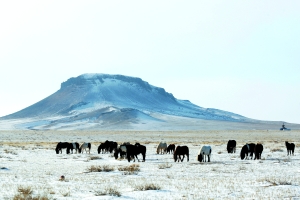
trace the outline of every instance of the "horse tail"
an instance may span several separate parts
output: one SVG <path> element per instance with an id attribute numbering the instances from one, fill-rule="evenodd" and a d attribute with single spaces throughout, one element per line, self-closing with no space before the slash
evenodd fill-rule
<path id="1" fill-rule="evenodd" d="M 88 143 L 88 148 L 91 149 L 91 143 Z"/>

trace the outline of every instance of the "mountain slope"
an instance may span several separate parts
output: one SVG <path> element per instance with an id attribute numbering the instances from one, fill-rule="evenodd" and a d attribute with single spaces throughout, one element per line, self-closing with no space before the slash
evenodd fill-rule
<path id="1" fill-rule="evenodd" d="M 20 128 L 60 128 L 66 125 L 71 126 L 79 123 L 82 125 L 90 123 L 90 126 L 114 124 L 124 125 L 150 123 L 162 123 L 167 120 L 161 120 L 166 116 L 171 116 L 209 120 L 217 120 L 237 122 L 251 122 L 256 121 L 237 114 L 220 110 L 200 107 L 187 100 L 180 100 L 175 98 L 172 94 L 167 92 L 162 88 L 156 87 L 138 78 L 120 75 L 94 74 L 84 74 L 77 77 L 69 79 L 61 84 L 61 88 L 56 92 L 48 97 L 24 109 L 12 114 L 1 118 L 0 120 L 33 119 L 29 122 L 16 126 Z"/>

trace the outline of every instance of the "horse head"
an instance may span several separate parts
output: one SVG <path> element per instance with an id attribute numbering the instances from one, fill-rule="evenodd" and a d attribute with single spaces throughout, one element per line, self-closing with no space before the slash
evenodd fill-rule
<path id="1" fill-rule="evenodd" d="M 116 148 L 114 154 L 115 159 L 118 159 L 118 155 L 120 150 L 119 148 Z"/>
<path id="2" fill-rule="evenodd" d="M 201 162 L 203 161 L 203 157 L 202 154 L 199 154 L 198 157 L 198 161 Z"/>
<path id="3" fill-rule="evenodd" d="M 177 160 L 177 156 L 176 151 L 174 151 L 173 158 L 174 158 L 174 162 L 178 161 Z"/>

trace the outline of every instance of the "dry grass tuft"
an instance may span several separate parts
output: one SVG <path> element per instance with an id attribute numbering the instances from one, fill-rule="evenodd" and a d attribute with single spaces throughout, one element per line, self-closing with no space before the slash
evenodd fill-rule
<path id="1" fill-rule="evenodd" d="M 18 192 L 13 198 L 13 200 L 48 200 L 52 199 L 48 197 L 49 196 L 43 195 L 37 195 L 33 196 L 33 192 L 32 187 L 28 186 L 19 186 L 18 188 Z"/>
<path id="2" fill-rule="evenodd" d="M 99 166 L 93 165 L 87 168 L 88 173 L 89 172 L 108 172 L 116 170 L 114 168 L 114 167 L 107 165 Z"/>
<path id="3" fill-rule="evenodd" d="M 18 155 L 17 154 L 15 151 L 7 149 L 4 149 L 4 152 L 8 154 Z"/>
<path id="4" fill-rule="evenodd" d="M 152 183 L 143 185 L 135 186 L 135 190 L 138 191 L 154 190 L 160 190 L 161 188 L 161 187 Z"/>
<path id="5" fill-rule="evenodd" d="M 118 170 L 123 172 L 123 175 L 129 175 L 136 174 L 140 171 L 140 167 L 139 164 L 134 164 L 124 167 L 118 167 Z"/>
<path id="6" fill-rule="evenodd" d="M 273 152 L 283 152 L 285 150 L 278 148 L 274 148 L 269 151 Z"/>
<path id="7" fill-rule="evenodd" d="M 32 187 L 30 186 L 19 186 L 18 188 L 18 192 L 24 195 L 29 195 L 33 193 Z"/>
<path id="8" fill-rule="evenodd" d="M 121 193 L 117 190 L 113 188 L 107 188 L 103 191 L 95 191 L 95 196 L 102 196 L 107 195 L 120 197 L 121 195 Z"/>

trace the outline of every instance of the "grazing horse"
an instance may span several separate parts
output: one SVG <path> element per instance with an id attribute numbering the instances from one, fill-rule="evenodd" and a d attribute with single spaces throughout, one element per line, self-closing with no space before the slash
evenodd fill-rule
<path id="1" fill-rule="evenodd" d="M 255 155 L 254 161 L 256 159 L 261 159 L 261 155 L 263 151 L 263 145 L 259 143 L 257 143 L 254 149 Z"/>
<path id="2" fill-rule="evenodd" d="M 175 144 L 170 144 L 167 148 L 167 153 L 173 153 L 175 149 Z"/>
<path id="3" fill-rule="evenodd" d="M 118 159 L 118 154 L 120 154 L 120 157 L 123 158 L 125 157 L 127 153 L 127 149 L 125 144 L 121 144 L 123 145 L 119 145 L 115 150 L 114 155 L 115 159 Z"/>
<path id="4" fill-rule="evenodd" d="M 97 152 L 98 150 L 98 154 L 100 154 L 101 150 L 103 155 L 105 149 L 105 145 L 106 144 L 102 143 L 98 146 Z"/>
<path id="5" fill-rule="evenodd" d="M 59 154 L 59 151 L 62 155 L 62 149 L 64 148 L 68 149 L 66 151 L 67 155 L 69 152 L 69 143 L 67 142 L 59 142 L 56 147 L 55 152 L 56 150 L 56 154 Z"/>
<path id="6" fill-rule="evenodd" d="M 242 160 L 245 159 L 243 158 L 248 159 L 248 153 L 250 153 L 250 155 L 251 159 L 252 159 L 254 151 L 255 145 L 254 143 L 249 143 L 251 144 L 247 144 L 242 147 L 241 151 L 240 156 Z"/>
<path id="7" fill-rule="evenodd" d="M 85 150 L 87 154 L 87 147 L 89 150 L 88 149 L 90 155 L 91 143 L 85 143 L 85 142 L 80 146 L 79 151 L 79 153 L 83 153 L 83 150 Z"/>
<path id="8" fill-rule="evenodd" d="M 290 143 L 286 141 L 285 143 L 287 150 L 287 155 L 291 155 L 292 153 L 294 155 L 295 144 L 294 143 Z"/>
<path id="9" fill-rule="evenodd" d="M 118 146 L 117 142 L 110 141 L 109 146 L 109 152 L 112 153 L 114 149 L 116 149 Z"/>
<path id="10" fill-rule="evenodd" d="M 175 163 L 178 159 L 178 163 L 179 161 L 183 162 L 185 155 L 187 156 L 187 161 L 189 161 L 189 148 L 186 146 L 177 146 L 175 150 L 173 155 Z M 183 155 L 183 157 L 181 160 L 181 155 Z M 179 160 L 178 158 L 179 156 Z"/>
<path id="11" fill-rule="evenodd" d="M 115 148 L 117 148 L 118 144 L 115 142 L 106 140 L 103 144 L 102 142 L 98 148 L 98 153 L 100 153 L 101 149 L 103 154 L 104 150 L 107 152 L 108 152 L 112 153 Z"/>
<path id="12" fill-rule="evenodd" d="M 74 148 L 76 153 L 79 152 L 79 143 L 75 142 L 73 143 L 69 143 L 69 147 L 68 147 L 67 151 L 69 154 L 71 149 L 72 153 L 73 155 L 73 152 Z"/>
<path id="13" fill-rule="evenodd" d="M 199 152 L 197 158 L 198 161 L 200 162 L 204 161 L 202 162 L 206 162 L 206 155 L 208 157 L 208 161 L 207 162 L 210 162 L 211 151 L 212 151 L 210 146 L 203 146 Z"/>
<path id="14" fill-rule="evenodd" d="M 166 153 L 167 148 L 167 144 L 164 142 L 160 142 L 158 146 L 157 147 L 157 153 L 158 155 L 160 151 L 161 155 L 162 153 Z"/>
<path id="15" fill-rule="evenodd" d="M 229 140 L 227 144 L 227 149 L 228 153 L 235 153 L 236 151 L 236 141 L 234 140 Z"/>
<path id="16" fill-rule="evenodd" d="M 138 144 L 134 145 L 126 145 L 126 149 L 127 157 L 128 162 L 130 162 L 130 158 L 133 157 L 135 163 L 135 158 L 137 158 L 139 162 L 139 160 L 137 156 L 138 154 L 142 154 L 143 158 L 143 162 L 145 162 L 146 152 L 146 147 L 143 145 Z"/>

